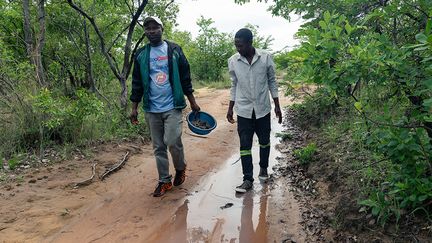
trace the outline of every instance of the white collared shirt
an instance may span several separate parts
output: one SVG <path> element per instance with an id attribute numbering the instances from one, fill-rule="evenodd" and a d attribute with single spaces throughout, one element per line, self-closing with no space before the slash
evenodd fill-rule
<path id="1" fill-rule="evenodd" d="M 255 54 L 252 60 L 251 64 L 249 64 L 246 58 L 237 53 L 230 57 L 228 61 L 228 66 L 230 77 L 232 82 L 231 91 L 231 101 L 235 101 L 234 110 L 238 116 L 246 118 L 252 118 L 252 112 L 255 111 L 256 120 L 265 116 L 271 111 L 271 107 L 269 91 L 273 99 L 278 97 L 278 89 L 275 77 L 275 66 L 271 54 L 267 51 L 259 49 L 255 49 Z"/>

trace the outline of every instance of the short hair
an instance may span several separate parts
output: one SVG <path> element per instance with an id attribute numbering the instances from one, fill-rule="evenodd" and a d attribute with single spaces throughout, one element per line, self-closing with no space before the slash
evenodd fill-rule
<path id="1" fill-rule="evenodd" d="M 253 37 L 252 31 L 247 28 L 243 28 L 239 30 L 238 30 L 235 35 L 235 38 L 241 39 L 243 41 L 247 43 L 252 43 Z"/>

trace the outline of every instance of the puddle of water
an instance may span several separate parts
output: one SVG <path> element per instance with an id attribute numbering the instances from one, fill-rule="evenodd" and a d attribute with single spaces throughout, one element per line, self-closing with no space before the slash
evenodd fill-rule
<path id="1" fill-rule="evenodd" d="M 259 145 L 255 135 L 252 153 L 254 164 L 254 176 L 255 178 L 253 190 L 243 194 L 236 194 L 234 188 L 242 183 L 243 178 L 240 157 L 238 154 L 232 156 L 217 172 L 211 173 L 199 183 L 199 187 L 195 189 L 195 193 L 187 198 L 181 207 L 180 206 L 170 220 L 163 225 L 160 230 L 151 237 L 151 242 L 243 242 L 247 243 L 256 242 L 267 242 L 268 236 L 268 227 L 266 219 L 268 212 L 268 207 L 269 197 L 273 195 L 279 200 L 291 201 L 294 205 L 296 202 L 294 198 L 281 197 L 282 193 L 278 191 L 277 187 L 271 191 L 266 183 L 260 182 L 257 177 L 259 170 L 258 159 L 259 161 Z M 274 148 L 279 142 L 275 134 L 282 131 L 282 127 L 275 118 L 272 121 L 271 147 L 269 163 L 269 173 L 273 173 L 271 168 L 276 164 L 276 157 L 281 154 Z M 294 235 L 296 232 L 289 232 Z"/>

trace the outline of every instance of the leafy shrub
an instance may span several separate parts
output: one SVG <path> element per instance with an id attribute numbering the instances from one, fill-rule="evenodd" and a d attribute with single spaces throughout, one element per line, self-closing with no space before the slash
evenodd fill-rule
<path id="1" fill-rule="evenodd" d="M 309 144 L 303 148 L 294 150 L 294 154 L 299 160 L 301 162 L 299 163 L 304 165 L 309 163 L 312 161 L 313 157 L 317 150 L 316 144 L 315 143 L 311 143 Z"/>
<path id="2" fill-rule="evenodd" d="M 216 28 L 211 25 L 215 22 L 211 19 L 206 19 L 202 17 L 198 20 L 197 24 L 200 28 L 200 33 L 195 41 L 196 47 L 191 52 L 189 59 L 191 67 L 191 71 L 195 78 L 202 81 L 217 81 L 222 79 L 222 72 L 227 65 L 227 59 L 235 52 L 233 42 L 233 37 L 229 34 L 219 32 Z"/>
<path id="3" fill-rule="evenodd" d="M 62 96 L 55 97 L 51 91 L 47 89 L 42 89 L 34 98 L 33 108 L 38 115 L 44 129 L 44 133 L 49 135 L 48 138 L 54 137 L 60 141 L 58 142 L 77 142 L 82 137 L 84 128 L 85 122 L 92 123 L 90 119 L 96 119 L 104 114 L 103 109 L 104 105 L 95 95 L 83 90 L 77 90 L 73 98 Z"/>
<path id="4" fill-rule="evenodd" d="M 368 142 L 379 153 L 384 155 L 392 164 L 391 172 L 382 184 L 380 188 L 373 189 L 369 195 L 369 198 L 360 202 L 363 205 L 371 207 L 373 213 L 380 221 L 383 225 L 393 214 L 399 221 L 402 210 L 414 210 L 424 207 L 432 202 L 432 187 L 431 166 L 432 148 L 427 134 L 424 129 L 418 129 L 394 128 L 378 129 L 369 137 Z"/>
<path id="5" fill-rule="evenodd" d="M 369 189 L 368 198 L 361 203 L 370 207 L 373 213 L 383 224 L 394 216 L 398 221 L 402 211 L 431 210 L 432 194 L 431 176 L 432 172 L 431 157 L 432 121 L 431 117 L 432 105 L 431 79 L 432 71 L 432 20 L 429 16 L 417 22 L 412 19 L 403 19 L 390 30 L 387 25 L 396 14 L 410 12 L 421 17 L 421 11 L 430 12 L 430 7 L 420 3 L 410 4 L 403 2 L 388 2 L 372 11 L 364 12 L 355 6 L 347 16 L 324 10 L 320 16 L 305 26 L 297 33 L 303 43 L 294 51 L 281 54 L 278 60 L 279 65 L 295 72 L 289 74 L 292 83 L 300 82 L 314 85 L 320 87 L 320 95 L 306 98 L 304 104 L 297 107 L 299 116 L 315 119 L 318 125 L 327 121 L 328 114 L 337 109 L 345 107 L 355 108 L 362 127 L 364 127 L 363 140 L 367 149 L 388 161 L 387 169 Z M 352 119 L 352 127 L 359 123 L 359 119 Z M 338 2 L 337 6 L 343 6 L 344 2 Z"/>
<path id="6" fill-rule="evenodd" d="M 13 170 L 18 166 L 20 161 L 19 160 L 16 156 L 13 157 L 8 160 L 8 165 L 11 170 Z"/>

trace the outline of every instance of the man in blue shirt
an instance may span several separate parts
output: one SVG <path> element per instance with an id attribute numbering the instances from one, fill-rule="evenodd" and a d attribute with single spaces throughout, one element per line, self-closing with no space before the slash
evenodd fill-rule
<path id="1" fill-rule="evenodd" d="M 159 175 L 159 181 L 152 196 L 159 197 L 163 195 L 174 186 L 180 186 L 185 180 L 186 162 L 184 158 L 184 151 L 181 138 L 182 130 L 182 109 L 186 107 L 185 96 L 187 97 L 193 111 L 199 111 L 200 109 L 194 98 L 190 75 L 190 71 L 189 64 L 180 46 L 176 44 L 162 39 L 163 27 L 162 21 L 156 17 L 147 17 L 144 21 L 144 28 L 145 34 L 150 43 L 138 50 L 135 56 L 135 62 L 132 77 L 132 91 L 130 99 L 132 102 L 132 111 L 130 116 L 132 124 L 137 124 L 138 109 L 138 105 L 142 100 L 145 114 L 145 119 L 150 130 L 157 167 Z M 169 149 L 176 172 L 173 183 L 172 182 L 172 177 L 169 173 L 169 163 L 167 149 Z"/>

